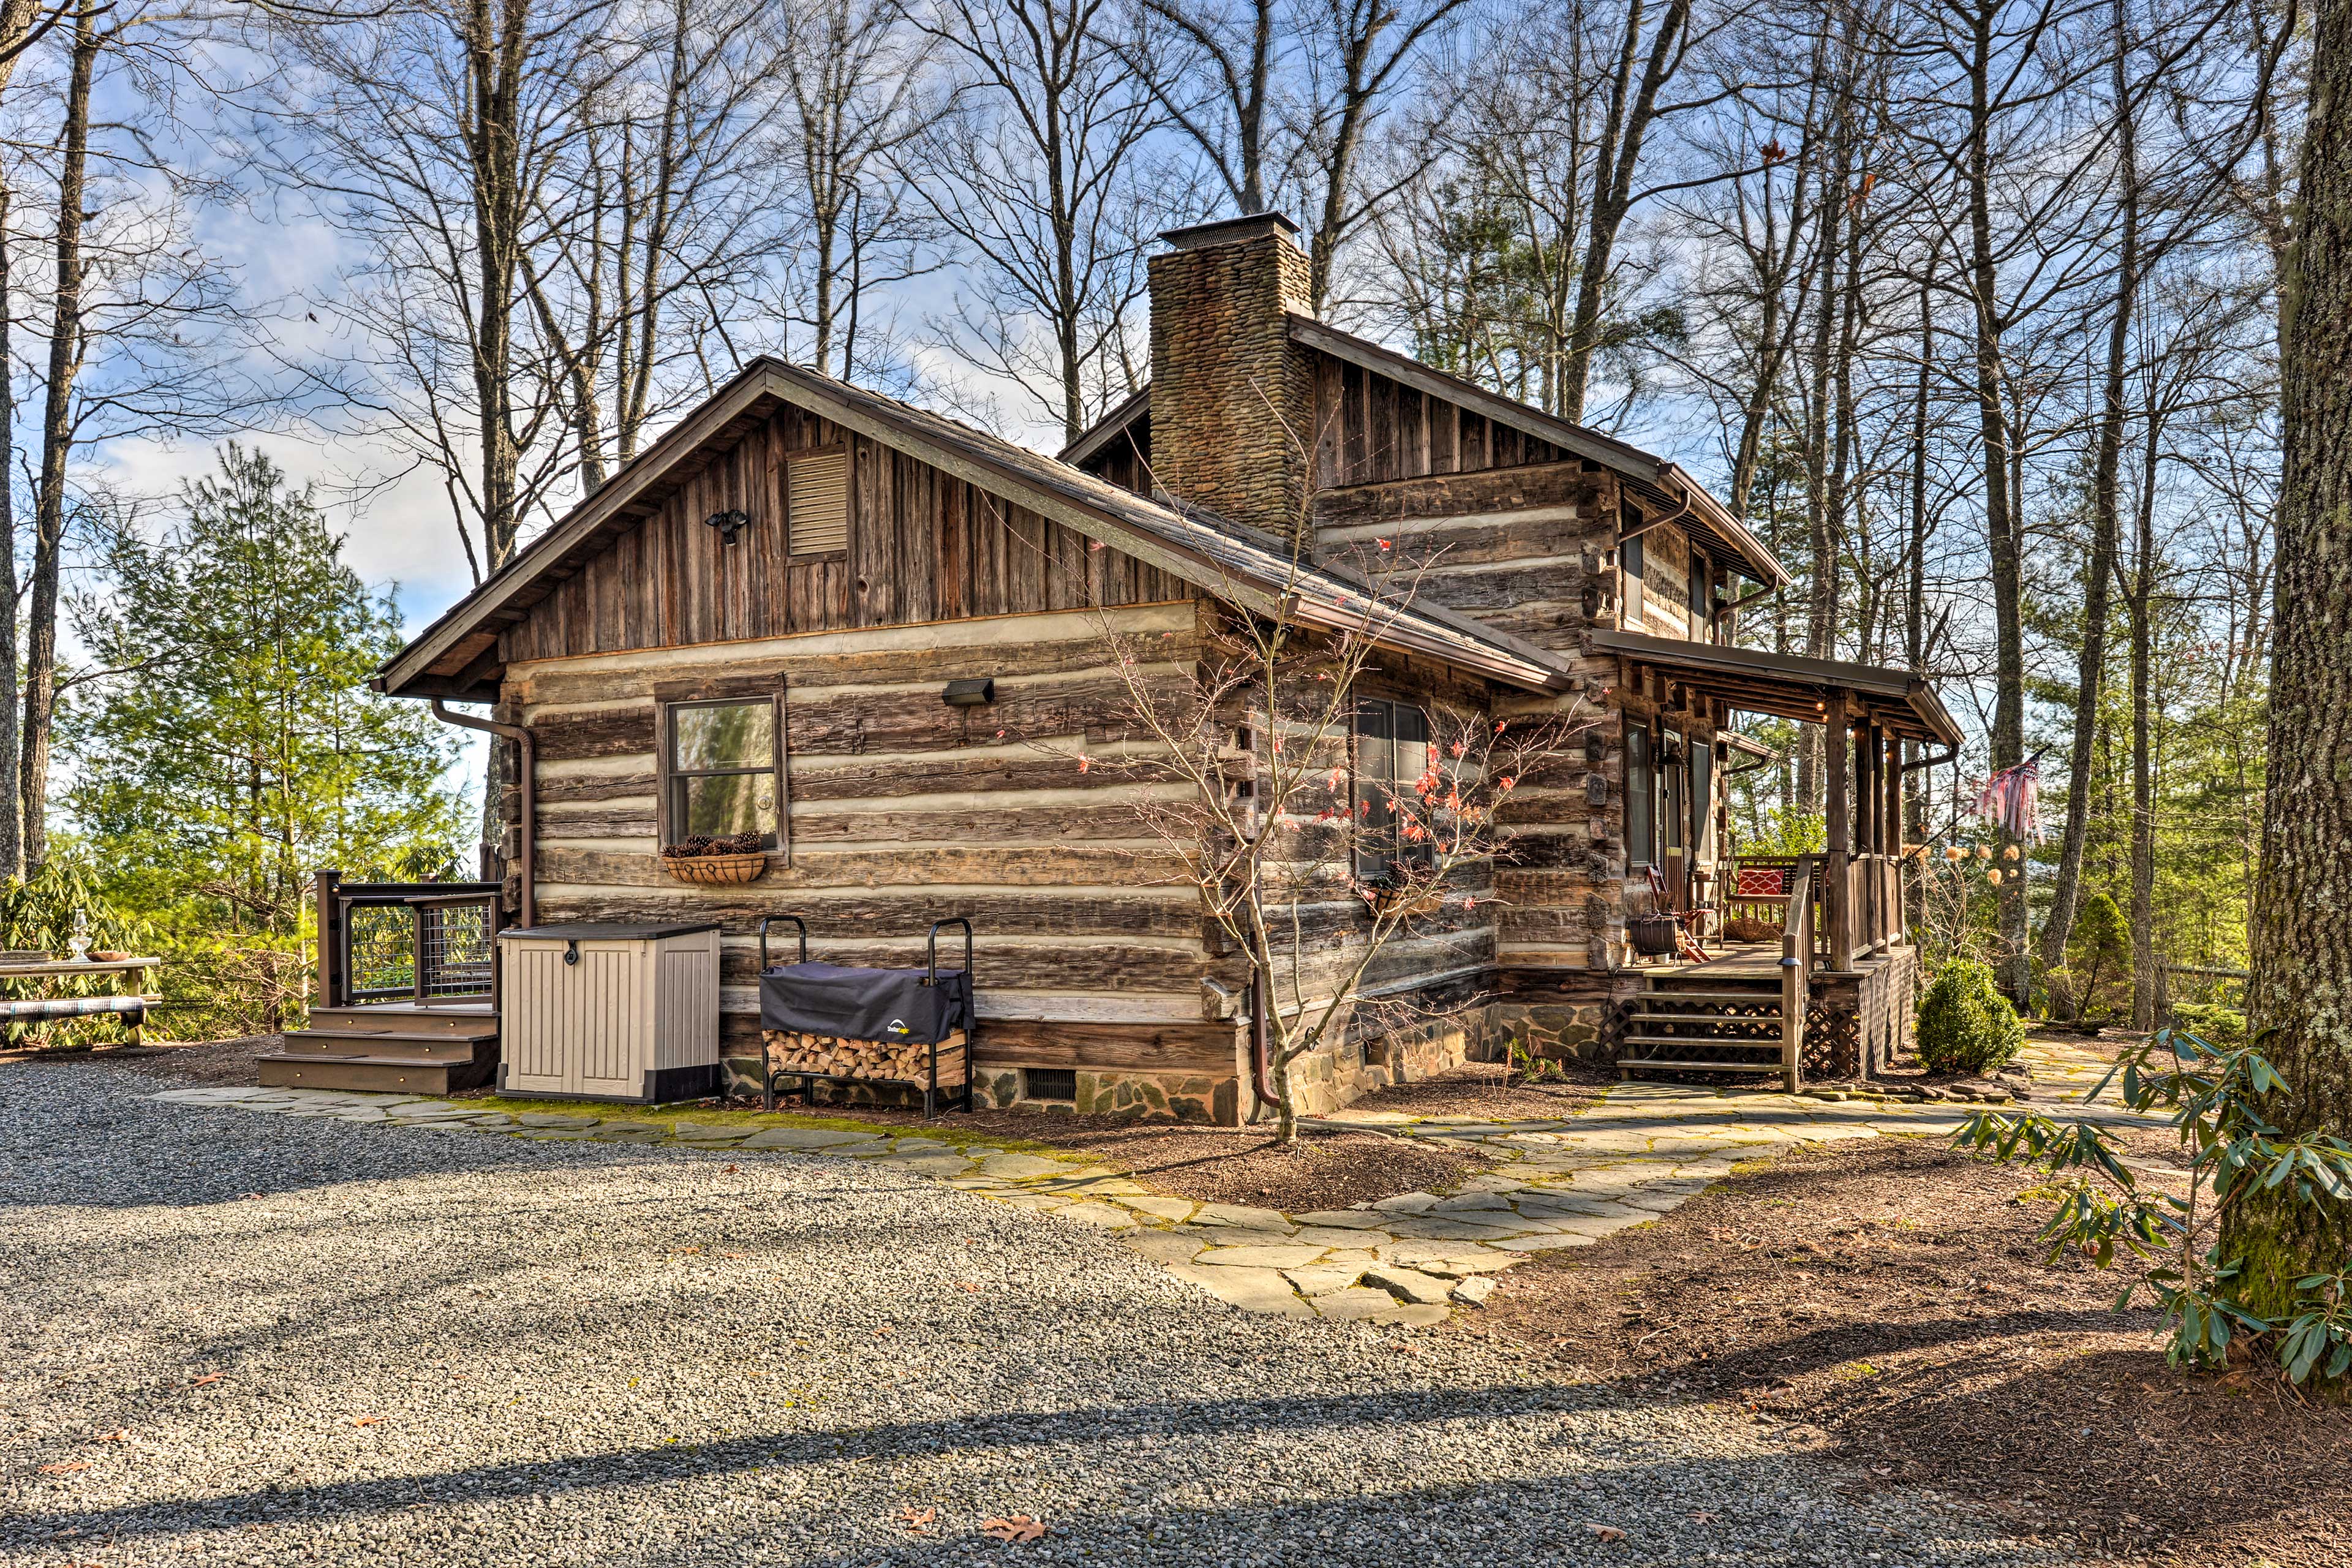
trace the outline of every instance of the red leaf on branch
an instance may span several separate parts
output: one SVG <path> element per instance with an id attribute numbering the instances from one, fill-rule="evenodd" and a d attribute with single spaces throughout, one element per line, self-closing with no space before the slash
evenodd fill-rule
<path id="1" fill-rule="evenodd" d="M 1090 771 L 1092 759 L 1082 755 L 1077 758 L 1077 771 L 1083 774 Z"/>

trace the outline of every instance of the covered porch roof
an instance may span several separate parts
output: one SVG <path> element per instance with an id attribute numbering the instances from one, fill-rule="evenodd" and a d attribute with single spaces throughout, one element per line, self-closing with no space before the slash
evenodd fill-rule
<path id="1" fill-rule="evenodd" d="M 1891 737 L 1957 747 L 1963 734 L 1925 677 L 1888 668 L 1763 652 L 1623 631 L 1596 629 L 1586 634 L 1590 652 L 1619 656 L 1637 669 L 1654 669 L 1706 696 L 1721 700 L 1732 707 L 1804 722 L 1823 722 L 1832 695 L 1844 693 L 1852 720 L 1880 727 Z"/>

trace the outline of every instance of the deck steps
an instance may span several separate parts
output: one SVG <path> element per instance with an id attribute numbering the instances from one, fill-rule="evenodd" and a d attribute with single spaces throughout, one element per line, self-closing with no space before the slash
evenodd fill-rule
<path id="1" fill-rule="evenodd" d="M 1622 1079 L 1645 1071 L 1694 1074 L 1779 1074 L 1781 1070 L 1782 998 L 1777 976 L 1725 976 L 1699 973 L 1652 976 L 1645 990 L 1628 1003 L 1622 1014 L 1618 1063 Z"/>
<path id="2" fill-rule="evenodd" d="M 258 1080 L 264 1087 L 294 1087 L 441 1096 L 485 1085 L 494 1080 L 499 1058 L 498 1020 L 486 1001 L 419 1004 L 405 1002 L 313 1009 L 310 1027 L 285 1035 L 279 1053 L 257 1059 Z"/>

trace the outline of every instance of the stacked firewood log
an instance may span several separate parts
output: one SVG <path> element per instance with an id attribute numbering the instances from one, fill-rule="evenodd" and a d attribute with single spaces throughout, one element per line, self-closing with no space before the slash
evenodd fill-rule
<path id="1" fill-rule="evenodd" d="M 930 1046 L 919 1042 L 893 1043 L 848 1039 L 782 1030 L 763 1031 L 768 1067 L 771 1070 L 923 1083 L 928 1079 Z M 964 1034 L 958 1030 L 938 1045 L 940 1088 L 961 1088 L 965 1068 Z"/>

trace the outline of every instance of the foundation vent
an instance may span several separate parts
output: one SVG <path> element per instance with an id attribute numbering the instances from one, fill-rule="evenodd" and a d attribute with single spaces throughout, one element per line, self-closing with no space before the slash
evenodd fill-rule
<path id="1" fill-rule="evenodd" d="M 1035 1100 L 1076 1102 L 1076 1069 L 1049 1069 L 1029 1068 L 1023 1071 L 1024 1099 Z"/>

